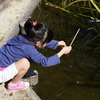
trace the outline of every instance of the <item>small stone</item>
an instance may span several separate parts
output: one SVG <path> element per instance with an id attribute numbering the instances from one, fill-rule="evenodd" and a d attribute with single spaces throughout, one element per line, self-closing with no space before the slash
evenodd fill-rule
<path id="1" fill-rule="evenodd" d="M 13 93 L 10 93 L 9 96 L 13 96 Z"/>
<path id="2" fill-rule="evenodd" d="M 30 95 L 27 95 L 28 98 Z"/>

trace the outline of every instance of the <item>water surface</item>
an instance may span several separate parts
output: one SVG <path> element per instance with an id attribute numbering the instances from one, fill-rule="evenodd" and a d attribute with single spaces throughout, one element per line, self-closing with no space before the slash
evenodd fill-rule
<path id="1" fill-rule="evenodd" d="M 54 34 L 54 39 L 57 40 L 63 40 L 65 41 L 67 45 L 69 45 L 76 32 L 78 28 L 81 28 L 81 30 L 78 35 L 72 46 L 73 48 L 70 54 L 62 56 L 61 59 L 61 64 L 53 66 L 47 68 L 34 63 L 31 66 L 31 68 L 38 70 L 39 74 L 39 82 L 34 88 L 36 92 L 42 100 L 99 100 L 100 98 L 100 61 L 99 63 L 100 58 L 100 56 L 99 58 L 100 53 L 98 49 L 93 49 L 97 47 L 98 42 L 100 42 L 100 38 L 98 38 L 95 40 L 86 45 L 85 44 L 89 42 L 96 34 L 91 31 L 88 31 L 86 30 L 92 26 L 92 24 L 88 23 L 87 19 L 81 17 L 79 18 L 75 17 L 70 14 L 64 12 L 58 9 L 48 6 L 44 5 L 46 4 L 44 2 L 43 5 L 39 6 L 33 13 L 32 15 L 32 19 L 39 22 L 43 22 L 45 23 L 53 30 Z M 59 51 L 62 48 L 57 48 L 56 50 L 52 50 L 48 48 L 46 48 L 44 49 L 39 51 L 48 57 L 51 56 Z"/>

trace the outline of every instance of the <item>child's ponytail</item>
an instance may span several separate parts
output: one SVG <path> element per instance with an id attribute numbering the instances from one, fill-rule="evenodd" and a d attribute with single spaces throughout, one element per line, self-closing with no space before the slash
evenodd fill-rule
<path id="1" fill-rule="evenodd" d="M 43 23 L 38 23 L 35 21 L 30 20 L 26 21 L 26 22 L 24 26 L 24 29 L 26 33 L 26 37 L 29 41 L 35 43 L 33 42 L 41 41 L 43 44 L 51 41 L 53 37 L 53 34 L 51 30 Z"/>

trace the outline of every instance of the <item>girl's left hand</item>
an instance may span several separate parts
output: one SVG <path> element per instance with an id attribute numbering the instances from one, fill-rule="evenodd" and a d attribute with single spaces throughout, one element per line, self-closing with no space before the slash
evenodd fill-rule
<path id="1" fill-rule="evenodd" d="M 63 41 L 59 41 L 58 44 L 58 46 L 65 47 L 66 45 L 67 44 Z"/>

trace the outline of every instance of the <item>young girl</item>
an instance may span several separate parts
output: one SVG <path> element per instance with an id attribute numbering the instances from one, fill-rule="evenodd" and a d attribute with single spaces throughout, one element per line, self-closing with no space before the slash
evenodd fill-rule
<path id="1" fill-rule="evenodd" d="M 21 35 L 17 36 L 14 37 L 5 44 L 0 48 L 0 83 L 5 82 L 9 80 L 11 80 L 8 84 L 7 88 L 9 89 L 7 90 L 14 90 L 25 89 L 29 87 L 29 83 L 27 82 L 23 82 L 19 80 L 23 77 L 30 67 L 30 63 L 33 62 L 35 62 L 45 67 L 47 67 L 55 65 L 60 63 L 60 58 L 63 54 L 67 54 L 71 51 L 71 47 L 66 46 L 66 43 L 63 41 L 58 41 L 52 40 L 53 36 L 53 34 L 52 32 L 45 24 L 41 23 L 34 22 L 31 20 L 29 20 L 25 23 L 24 28 L 24 29 L 26 33 L 25 35 Z M 62 49 L 56 54 L 50 57 L 46 57 L 40 53 L 36 50 L 36 47 L 40 48 L 44 48 L 45 46 L 49 48 L 56 49 L 57 46 L 62 46 Z"/>

